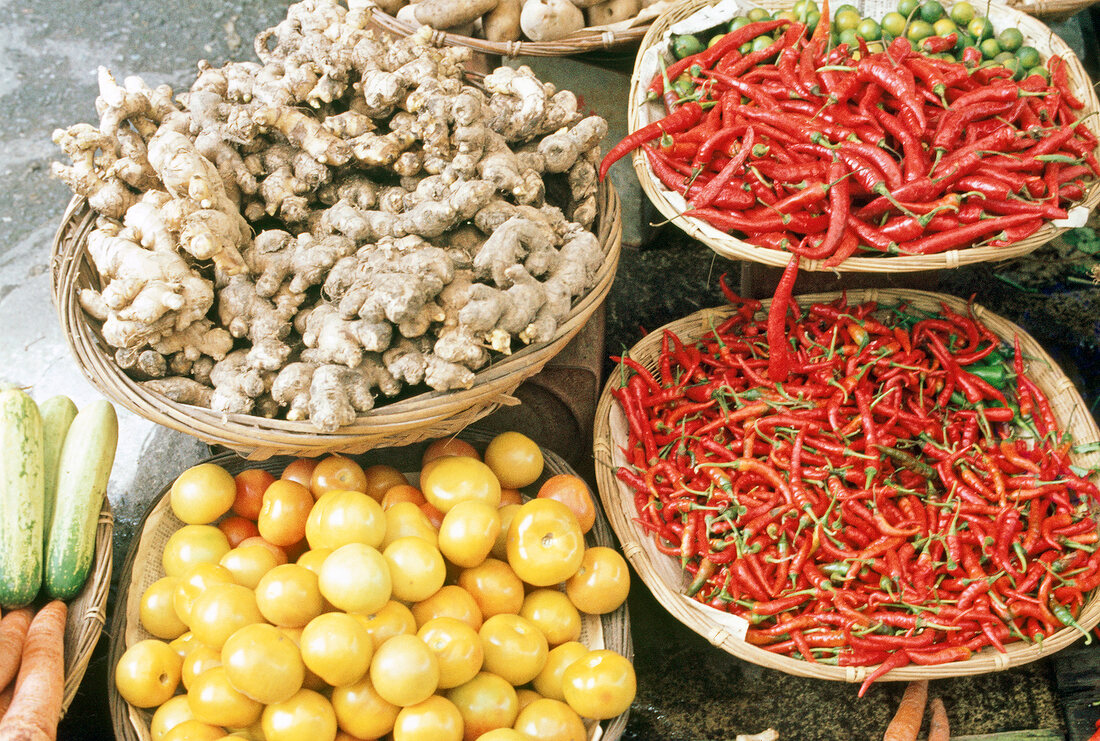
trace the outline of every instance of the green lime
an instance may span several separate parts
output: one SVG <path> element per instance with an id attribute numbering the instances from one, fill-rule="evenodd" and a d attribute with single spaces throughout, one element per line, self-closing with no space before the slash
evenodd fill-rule
<path id="1" fill-rule="evenodd" d="M 775 20 L 786 20 L 792 23 L 799 22 L 799 19 L 796 14 L 792 11 L 785 11 L 779 12 L 775 14 Z"/>
<path id="2" fill-rule="evenodd" d="M 708 42 L 707 46 L 708 48 L 712 47 L 716 44 L 723 38 L 725 37 L 726 33 L 718 33 L 713 36 Z"/>
<path id="3" fill-rule="evenodd" d="M 993 61 L 1003 65 L 1007 60 L 1015 60 L 1016 56 L 1011 52 L 1007 51 L 1003 51 L 993 56 Z"/>
<path id="4" fill-rule="evenodd" d="M 952 53 L 948 52 L 943 52 L 936 55 L 936 58 L 946 61 L 958 61 Z"/>
<path id="5" fill-rule="evenodd" d="M 747 25 L 752 22 L 747 16 L 739 16 L 732 20 L 729 25 L 729 31 L 735 31 Z"/>
<path id="6" fill-rule="evenodd" d="M 854 30 L 861 22 L 862 18 L 858 12 L 851 10 L 844 10 L 834 16 L 834 23 L 838 31 L 842 32 L 850 29 Z"/>
<path id="7" fill-rule="evenodd" d="M 1041 59 L 1040 54 L 1036 48 L 1031 46 L 1022 46 L 1016 51 L 1016 55 L 1022 66 L 1027 69 L 1041 68 Z"/>
<path id="8" fill-rule="evenodd" d="M 879 24 L 874 19 L 868 18 L 864 18 L 859 24 L 856 29 L 858 35 L 868 41 L 874 41 L 880 39 L 882 34 Z"/>
<path id="9" fill-rule="evenodd" d="M 891 12 L 883 16 L 881 23 L 882 30 L 894 37 L 902 35 L 905 31 L 906 19 L 900 12 Z"/>
<path id="10" fill-rule="evenodd" d="M 836 14 L 847 11 L 858 12 L 858 9 L 854 5 L 850 4 L 843 4 L 833 9 L 834 19 Z"/>
<path id="11" fill-rule="evenodd" d="M 680 97 L 685 98 L 695 96 L 695 86 L 690 77 L 686 77 L 681 76 L 672 83 L 672 87 Z"/>
<path id="12" fill-rule="evenodd" d="M 831 30 L 830 35 L 829 48 L 835 48 L 840 44 L 839 35 L 835 30 Z"/>
<path id="13" fill-rule="evenodd" d="M 1006 28 L 1000 32 L 997 36 L 998 41 L 1003 49 L 1010 52 L 1014 52 L 1021 48 L 1024 40 L 1021 32 L 1016 28 Z"/>
<path id="14" fill-rule="evenodd" d="M 909 18 L 918 7 L 918 0 L 899 0 L 896 11 L 906 18 Z"/>
<path id="15" fill-rule="evenodd" d="M 753 49 L 753 42 L 749 41 L 744 43 L 740 46 L 738 50 L 740 54 L 744 55 L 750 53 Z"/>
<path id="16" fill-rule="evenodd" d="M 706 48 L 696 35 L 689 34 L 674 37 L 672 41 L 671 48 L 673 54 L 678 60 L 701 52 Z"/>
<path id="17" fill-rule="evenodd" d="M 936 36 L 947 36 L 953 33 L 957 33 L 958 29 L 954 21 L 946 17 L 943 17 L 933 23 L 933 28 Z"/>
<path id="18" fill-rule="evenodd" d="M 816 28 L 821 19 L 821 15 L 819 11 L 814 10 L 809 13 L 806 18 L 806 24 L 808 29 L 812 32 L 817 29 Z"/>
<path id="19" fill-rule="evenodd" d="M 760 8 L 752 8 L 748 14 L 749 21 L 755 22 L 767 20 L 771 17 L 767 10 Z"/>
<path id="20" fill-rule="evenodd" d="M 853 49 L 858 48 L 858 35 L 855 29 L 845 29 L 839 33 L 839 40 L 841 44 L 846 44 Z"/>
<path id="21" fill-rule="evenodd" d="M 1013 79 L 1018 81 L 1023 79 L 1025 71 L 1017 57 L 1009 52 L 1005 52 L 1010 55 L 1008 59 L 1001 60 L 1001 65 L 1013 72 Z"/>
<path id="22" fill-rule="evenodd" d="M 979 41 L 991 38 L 994 31 L 992 23 L 986 18 L 976 17 L 967 25 L 967 30 L 969 34 Z"/>
<path id="23" fill-rule="evenodd" d="M 759 36 L 751 42 L 751 51 L 761 51 L 768 48 L 774 42 L 773 38 L 767 35 Z"/>
<path id="24" fill-rule="evenodd" d="M 806 0 L 799 0 L 795 2 L 791 9 L 795 14 L 801 18 L 805 16 L 807 12 L 807 4 Z"/>
<path id="25" fill-rule="evenodd" d="M 923 20 L 929 23 L 933 23 L 943 17 L 945 13 L 943 7 L 938 0 L 929 0 L 920 6 L 920 15 Z"/>
<path id="26" fill-rule="evenodd" d="M 1002 51 L 999 43 L 993 38 L 987 38 L 980 43 L 979 47 L 985 59 L 993 59 Z"/>
<path id="27" fill-rule="evenodd" d="M 915 20 L 910 24 L 906 35 L 909 40 L 915 44 L 927 37 L 934 35 L 934 31 L 931 24 L 922 20 Z"/>
<path id="28" fill-rule="evenodd" d="M 975 18 L 975 11 L 972 5 L 964 0 L 953 5 L 950 12 L 950 17 L 958 26 L 963 27 L 970 23 Z"/>
<path id="29" fill-rule="evenodd" d="M 1029 76 L 1039 76 L 1047 83 L 1049 83 L 1051 78 L 1049 70 L 1041 66 L 1036 66 L 1029 69 Z"/>
<path id="30" fill-rule="evenodd" d="M 976 46 L 975 40 L 968 34 L 964 31 L 958 31 L 958 38 L 955 47 L 954 46 L 955 51 L 960 52 L 965 48 L 969 46 Z"/>

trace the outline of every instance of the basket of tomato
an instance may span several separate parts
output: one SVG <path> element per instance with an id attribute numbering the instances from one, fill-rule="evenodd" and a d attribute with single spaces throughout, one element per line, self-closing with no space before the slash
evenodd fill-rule
<path id="1" fill-rule="evenodd" d="M 112 717 L 118 738 L 197 738 L 239 731 L 272 741 L 333 739 L 339 732 L 355 738 L 471 739 L 498 728 L 539 737 L 559 732 L 570 738 L 618 738 L 636 688 L 626 602 L 630 573 L 584 483 L 560 458 L 518 433 L 487 434 L 467 430 L 462 436 L 407 448 L 382 450 L 354 459 L 334 454 L 321 460 L 277 458 L 255 464 L 224 454 L 186 470 L 154 500 L 124 565 L 110 651 Z"/>

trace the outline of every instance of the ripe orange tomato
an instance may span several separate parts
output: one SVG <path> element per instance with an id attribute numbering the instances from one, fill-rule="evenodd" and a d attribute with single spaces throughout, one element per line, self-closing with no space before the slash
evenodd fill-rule
<path id="1" fill-rule="evenodd" d="M 422 457 L 421 464 L 422 468 L 431 461 L 448 456 L 463 456 L 480 460 L 480 456 L 475 448 L 470 444 L 460 439 L 451 437 L 452 438 L 441 438 L 434 441 L 428 446 Z"/>
<path id="2" fill-rule="evenodd" d="M 181 677 L 182 658 L 166 643 L 155 639 L 147 639 L 136 643 L 127 649 L 120 658 L 115 668 L 115 685 L 121 696 L 130 704 L 140 708 L 146 708 L 161 705 L 174 695 Z"/>
<path id="3" fill-rule="evenodd" d="M 192 467 L 180 474 L 173 484 L 169 495 L 170 505 L 175 515 L 186 524 L 201 525 L 213 522 L 226 513 L 234 503 L 236 495 L 236 487 L 234 479 L 224 468 L 212 463 L 204 463 Z"/>
<path id="4" fill-rule="evenodd" d="M 262 469 L 248 469 L 239 473 L 235 477 L 236 496 L 232 508 L 233 512 L 242 517 L 255 521 L 259 514 L 262 504 L 262 497 L 268 486 L 276 480 L 272 474 Z"/>
<path id="5" fill-rule="evenodd" d="M 502 509 L 505 505 L 513 504 L 517 505 L 522 504 L 523 500 L 522 494 L 518 489 L 502 487 L 500 506 Z"/>
<path id="6" fill-rule="evenodd" d="M 547 660 L 548 648 L 546 638 L 536 625 L 517 615 L 499 614 L 486 619 L 479 632 L 484 653 L 484 669 L 500 676 L 515 686 L 523 685 L 532 680 L 543 668 Z"/>
<path id="7" fill-rule="evenodd" d="M 373 646 L 375 650 L 384 642 L 395 635 L 406 634 L 412 635 L 416 633 L 417 627 L 416 619 L 410 609 L 401 602 L 391 600 L 378 610 L 368 615 L 357 613 L 354 616 L 360 619 L 372 639 Z"/>
<path id="8" fill-rule="evenodd" d="M 319 586 L 322 596 L 336 607 L 347 612 L 371 613 L 379 609 L 389 601 L 392 593 L 392 583 L 386 559 L 375 548 L 361 543 L 351 543 L 334 550 L 322 564 L 319 579 Z"/>
<path id="9" fill-rule="evenodd" d="M 630 573 L 625 559 L 614 549 L 597 545 L 586 550 L 579 569 L 573 576 L 566 580 L 565 587 L 568 598 L 580 611 L 590 614 L 605 614 L 618 608 L 627 598 L 630 587 Z"/>
<path id="10" fill-rule="evenodd" d="M 305 534 L 311 548 L 326 548 L 335 549 L 352 542 L 364 543 L 377 548 L 381 543 L 385 534 L 385 515 L 379 503 L 362 492 L 349 490 L 329 490 L 319 496 L 308 516 Z"/>
<path id="11" fill-rule="evenodd" d="M 368 676 L 364 676 L 359 682 L 334 688 L 331 697 L 331 701 L 340 729 L 357 738 L 368 739 L 380 738 L 392 730 L 400 708 L 384 700 L 376 691 Z"/>
<path id="12" fill-rule="evenodd" d="M 532 680 L 532 685 L 538 693 L 545 697 L 561 701 L 565 700 L 562 690 L 562 676 L 565 670 L 575 661 L 588 654 L 589 650 L 586 646 L 576 641 L 569 641 L 555 647 L 549 651 L 546 664 L 541 672 Z"/>
<path id="13" fill-rule="evenodd" d="M 534 586 L 549 586 L 563 581 L 574 575 L 582 562 L 585 549 L 584 536 L 573 512 L 565 504 L 553 499 L 538 498 L 521 505 L 511 521 L 506 542 L 507 560 L 518 576 L 525 582 Z"/>
<path id="14" fill-rule="evenodd" d="M 480 610 L 484 618 L 503 613 L 517 614 L 524 601 L 524 584 L 506 562 L 493 558 L 487 558 L 484 562 L 477 566 L 463 570 L 458 577 L 458 585 L 470 593 Z"/>
<path id="15" fill-rule="evenodd" d="M 434 695 L 419 703 L 402 708 L 395 721 L 393 732 L 393 741 L 463 741 L 463 719 L 457 708 L 447 699 L 438 695 Z"/>
<path id="16" fill-rule="evenodd" d="M 551 647 L 570 641 L 576 641 L 581 634 L 582 622 L 581 617 L 577 609 L 563 592 L 556 589 L 541 588 L 531 591 L 526 596 L 518 614 L 528 619 L 542 631 Z"/>
<path id="17" fill-rule="evenodd" d="M 403 473 L 394 467 L 382 464 L 375 464 L 364 470 L 365 484 L 364 492 L 379 503 L 387 490 L 396 486 L 409 484 Z"/>
<path id="18" fill-rule="evenodd" d="M 579 714 L 587 718 L 602 719 L 615 717 L 628 709 L 636 693 L 636 676 L 631 662 L 614 651 L 597 648 L 569 665 L 562 674 L 562 691 L 568 704 Z"/>
<path id="19" fill-rule="evenodd" d="M 541 698 L 530 703 L 519 712 L 514 727 L 520 733 L 527 737 L 544 741 L 584 741 L 587 736 L 583 722 L 579 715 L 565 703 L 547 698 Z"/>
<path id="20" fill-rule="evenodd" d="M 228 540 L 218 528 L 210 525 L 185 525 L 170 536 L 164 547 L 162 554 L 162 564 L 167 576 L 181 576 L 192 567 L 200 563 L 216 564 L 230 549 Z"/>
<path id="21" fill-rule="evenodd" d="M 429 502 L 424 502 L 418 506 L 433 528 L 438 532 L 445 514 L 435 507 Z"/>
<path id="22" fill-rule="evenodd" d="M 241 628 L 229 637 L 222 648 L 221 659 L 228 679 L 233 687 L 250 698 L 266 705 L 287 700 L 303 686 L 305 667 L 298 646 L 275 626 L 259 623 Z"/>
<path id="23" fill-rule="evenodd" d="M 246 547 L 254 545 L 258 545 L 268 549 L 276 558 L 277 565 L 287 563 L 288 561 L 287 551 L 283 548 L 268 541 L 261 536 L 254 536 L 241 542 L 238 547 Z"/>
<path id="24" fill-rule="evenodd" d="M 240 516 L 231 516 L 223 519 L 219 522 L 217 526 L 226 536 L 231 548 L 234 548 L 247 538 L 259 535 L 259 531 L 255 522 Z"/>
<path id="25" fill-rule="evenodd" d="M 314 504 L 314 498 L 306 487 L 293 481 L 280 480 L 271 484 L 264 493 L 262 506 L 257 522 L 258 529 L 262 537 L 273 544 L 284 547 L 294 545 L 305 537 L 307 519 Z"/>
<path id="26" fill-rule="evenodd" d="M 383 510 L 389 509 L 393 505 L 399 502 L 410 502 L 418 506 L 426 502 L 422 492 L 416 487 L 406 484 L 402 484 L 389 488 L 382 497 L 381 504 Z"/>
<path id="27" fill-rule="evenodd" d="M 475 630 L 479 630 L 483 622 L 483 617 L 473 597 L 462 587 L 455 585 L 446 585 L 428 598 L 412 605 L 411 610 L 419 628 L 435 617 L 452 617 L 466 623 Z"/>
<path id="28" fill-rule="evenodd" d="M 198 675 L 193 681 L 187 695 L 191 710 L 197 720 L 212 725 L 234 727 L 246 727 L 258 720 L 263 708 L 262 704 L 246 696 L 234 688 L 230 682 L 224 666 L 215 666 Z"/>
<path id="29" fill-rule="evenodd" d="M 559 474 L 548 479 L 540 488 L 537 497 L 542 498 L 554 499 L 566 505 L 575 515 L 583 533 L 587 533 L 593 526 L 595 519 L 595 506 L 591 495 L 585 482 L 577 476 L 566 474 Z"/>
<path id="30" fill-rule="evenodd" d="M 257 605 L 264 618 L 274 625 L 282 627 L 302 627 L 322 612 L 323 604 L 316 574 L 299 564 L 285 564 L 273 568 L 261 578 L 255 588 L 255 596 Z"/>
<path id="31" fill-rule="evenodd" d="M 488 466 L 478 460 L 467 457 L 451 456 L 439 459 L 423 472 L 421 478 L 421 489 L 430 504 L 445 514 L 458 502 L 466 500 L 477 500 L 495 508 L 499 506 L 500 498 L 500 485 L 496 477 Z"/>
<path id="32" fill-rule="evenodd" d="M 293 481 L 298 483 L 307 488 L 311 485 L 312 472 L 318 463 L 317 459 L 303 458 L 298 458 L 286 466 L 280 475 L 280 479 Z"/>
<path id="33" fill-rule="evenodd" d="M 478 633 L 468 625 L 453 618 L 442 617 L 431 620 L 424 624 L 417 633 L 417 637 L 421 639 L 436 656 L 439 664 L 439 689 L 445 689 L 455 687 L 472 679 L 480 671 L 483 660 L 483 651 Z"/>
<path id="34" fill-rule="evenodd" d="M 449 562 L 459 567 L 468 568 L 476 566 L 484 561 L 489 554 L 501 529 L 499 512 L 497 508 L 481 501 L 467 500 L 456 503 L 443 517 L 438 536 L 439 549 Z"/>
<path id="35" fill-rule="evenodd" d="M 519 432 L 503 432 L 492 439 L 485 450 L 484 461 L 498 478 L 502 487 L 517 489 L 533 484 L 542 474 L 544 462 L 540 447 L 532 440 Z"/>
<path id="36" fill-rule="evenodd" d="M 336 717 L 329 700 L 317 692 L 307 689 L 303 689 L 287 700 L 269 705 L 263 711 L 261 722 L 265 741 L 325 741 L 335 738 L 337 731 Z"/>
<path id="37" fill-rule="evenodd" d="M 382 644 L 375 653 L 370 668 L 370 677 L 373 685 L 380 696 L 388 702 L 403 707 L 417 704 L 432 696 L 438 687 L 439 665 L 436 656 L 421 639 L 412 635 L 397 635 Z"/>
<path id="38" fill-rule="evenodd" d="M 362 468 L 353 460 L 338 454 L 326 457 L 316 464 L 312 472 L 309 487 L 315 498 L 319 498 L 325 493 L 336 490 L 366 492 L 366 477 Z"/>
<path id="39" fill-rule="evenodd" d="M 480 738 L 487 732 L 497 728 L 510 728 L 514 722 L 519 710 L 517 695 L 515 688 L 500 676 L 487 672 L 480 672 L 472 679 L 446 693 L 447 698 L 455 704 L 463 718 L 465 731 L 464 736 L 465 741 L 473 741 Z"/>

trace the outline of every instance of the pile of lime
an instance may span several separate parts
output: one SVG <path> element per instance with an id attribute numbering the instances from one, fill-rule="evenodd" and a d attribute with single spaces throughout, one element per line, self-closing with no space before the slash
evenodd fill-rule
<path id="1" fill-rule="evenodd" d="M 855 6 L 846 4 L 835 7 L 830 30 L 831 47 L 846 43 L 850 48 L 857 48 L 861 39 L 867 42 L 872 51 L 878 51 L 895 38 L 904 36 L 928 55 L 954 61 L 964 61 L 964 50 L 973 46 L 981 56 L 979 64 L 1003 66 L 1014 71 L 1014 79 L 1020 80 L 1033 73 L 1050 79 L 1037 48 L 1025 44 L 1023 34 L 1016 28 L 1006 28 L 997 32 L 990 20 L 978 14 L 973 5 L 965 0 L 952 4 L 949 10 L 937 0 L 899 0 L 896 10 L 887 13 L 879 20 L 861 15 Z M 670 50 L 677 60 L 697 53 L 716 43 L 726 34 L 753 22 L 775 19 L 784 19 L 805 23 L 811 33 L 821 20 L 820 8 L 816 0 L 797 0 L 790 9 L 771 13 L 762 8 L 754 8 L 746 15 L 699 33 L 672 36 Z M 924 47 L 932 37 L 947 37 L 956 34 L 954 48 L 938 53 L 928 52 Z M 774 42 L 776 35 L 764 35 L 740 46 L 743 54 L 764 49 Z M 971 52 L 968 56 L 975 58 L 978 54 Z"/>

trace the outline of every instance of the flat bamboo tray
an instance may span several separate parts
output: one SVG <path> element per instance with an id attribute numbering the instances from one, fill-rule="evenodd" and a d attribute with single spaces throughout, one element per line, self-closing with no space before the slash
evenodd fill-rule
<path id="1" fill-rule="evenodd" d="M 657 550 L 652 537 L 637 524 L 633 492 L 616 478 L 614 470 L 627 461 L 621 450 L 626 444 L 627 429 L 624 414 L 611 392 L 616 379 L 612 377 L 606 385 L 597 408 L 594 437 L 597 483 L 603 507 L 628 559 L 653 595 L 674 617 L 718 647 L 743 660 L 794 675 L 859 683 L 876 667 L 855 666 L 841 667 L 809 662 L 773 653 L 732 636 L 731 629 L 714 618 L 718 611 L 706 608 L 682 593 L 686 583 L 677 561 Z M 998 337 L 1009 340 L 1018 335 L 1031 377 L 1047 395 L 1060 427 L 1072 434 L 1075 444 L 1086 445 L 1100 440 L 1100 430 L 1074 386 L 1035 339 L 1013 323 L 974 304 L 973 311 Z M 1005 654 L 988 647 L 964 661 L 932 666 L 912 665 L 887 672 L 882 679 L 897 681 L 983 674 L 1025 664 L 1056 652 L 1082 637 L 1081 633 L 1068 626 L 1045 638 L 1040 645 L 1017 642 L 1007 644 Z M 664 329 L 676 333 L 686 344 L 695 341 L 734 313 L 730 306 L 703 310 L 653 331 L 629 351 L 630 357 L 655 372 Z M 965 315 L 968 303 L 956 297 L 922 291 L 872 289 L 847 291 L 849 302 L 877 301 L 888 305 L 904 301 L 919 309 L 938 312 L 940 302 Z M 1100 588 L 1092 592 L 1076 619 L 1086 631 L 1100 623 Z M 797 296 L 801 306 L 834 300 L 842 294 L 835 292 Z M 1094 468 L 1100 461 L 1100 452 L 1071 455 L 1076 465 Z M 764 300 L 764 312 L 771 300 Z"/>
<path id="2" fill-rule="evenodd" d="M 114 668 L 127 647 L 152 636 L 142 628 L 138 614 L 141 595 L 148 586 L 164 575 L 161 560 L 163 546 L 169 536 L 184 524 L 173 515 L 168 501 L 169 483 L 152 501 L 139 527 L 139 535 L 133 540 L 120 574 L 117 603 L 111 620 L 109 654 L 110 675 L 108 688 L 111 718 L 116 737 L 122 741 L 150 741 L 149 724 L 153 711 L 135 708 L 121 698 L 114 685 Z M 625 602 L 621 607 L 603 616 L 584 615 L 581 641 L 591 648 L 609 648 L 632 660 L 633 647 L 628 610 Z M 363 465 L 386 464 L 404 470 L 417 469 L 427 443 L 405 447 L 373 451 L 356 459 Z M 206 460 L 222 466 L 234 474 L 249 468 L 261 468 L 277 475 L 292 459 L 288 457 L 271 458 L 260 463 L 250 463 L 231 454 L 222 454 Z M 525 498 L 533 497 L 546 479 L 557 474 L 578 475 L 564 460 L 551 451 L 543 448 L 544 470 L 539 480 L 523 490 Z M 599 724 L 589 724 L 588 741 L 617 741 L 625 729 L 629 710 Z M 613 532 L 603 513 L 597 507 L 595 525 L 586 536 L 587 545 L 615 547 Z M 473 429 L 464 431 L 456 436 L 483 450 L 496 433 Z"/>
<path id="3" fill-rule="evenodd" d="M 682 195 L 667 190 L 655 176 L 643 151 L 639 149 L 632 153 L 632 163 L 645 193 L 662 214 L 694 238 L 728 259 L 743 260 L 775 266 L 786 266 L 791 253 L 752 245 L 717 229 L 701 220 L 679 215 L 689 208 Z M 929 255 L 850 257 L 836 268 L 841 271 L 860 272 L 880 272 L 921 271 L 956 267 L 966 264 L 1007 259 L 1027 254 L 1064 232 L 1066 228 L 1047 222 L 1038 232 L 1008 247 L 973 247 Z M 991 2 L 979 8 L 998 30 L 1016 26 L 1023 35 L 1024 43 L 1035 47 L 1045 59 L 1054 54 L 1064 57 L 1072 91 L 1086 105 L 1077 115 L 1100 138 L 1100 105 L 1091 82 L 1080 61 L 1068 45 L 1037 19 L 1001 3 Z M 686 0 L 655 20 L 641 43 L 630 84 L 628 118 L 628 129 L 633 132 L 664 115 L 664 104 L 647 102 L 646 95 L 652 73 L 642 74 L 645 53 L 664 39 L 672 25 L 725 0 Z M 1100 200 L 1100 180 L 1090 184 L 1080 205 L 1091 210 Z M 793 7 L 793 0 L 759 0 L 757 4 L 771 12 Z M 853 4 L 864 14 L 884 6 L 880 0 L 856 0 Z M 801 268 L 808 270 L 824 270 L 823 261 L 802 259 Z M 952 2 L 942 3 L 949 11 Z"/>
<path id="4" fill-rule="evenodd" d="M 606 257 L 592 288 L 576 302 L 550 342 L 525 347 L 509 356 L 494 358 L 486 368 L 477 373 L 471 389 L 442 392 L 426 392 L 373 409 L 332 433 L 321 432 L 308 421 L 292 422 L 242 414 L 225 414 L 201 407 L 177 403 L 147 389 L 127 376 L 114 362 L 112 350 L 103 341 L 98 324 L 87 316 L 76 298 L 79 289 L 100 286 L 100 279 L 86 251 L 86 237 L 94 226 L 95 216 L 81 197 L 72 198 L 54 240 L 51 262 L 52 292 L 64 334 L 82 372 L 106 397 L 148 420 L 191 435 L 207 443 L 221 445 L 254 460 L 276 455 L 315 456 L 331 452 L 360 453 L 375 447 L 403 445 L 453 434 L 502 405 L 519 404 L 511 394 L 523 380 L 535 374 L 575 336 L 605 299 L 613 282 L 620 253 L 622 230 L 620 201 L 614 189 L 605 181 L 598 192 L 598 217 L 594 229 Z"/>
<path id="5" fill-rule="evenodd" d="M 109 502 L 104 499 L 97 526 L 93 565 L 87 581 L 80 593 L 68 605 L 68 612 L 64 638 L 64 662 L 65 666 L 62 711 L 62 717 L 74 699 L 107 619 L 106 603 L 111 579 L 113 555 L 112 548 L 113 516 Z"/>

